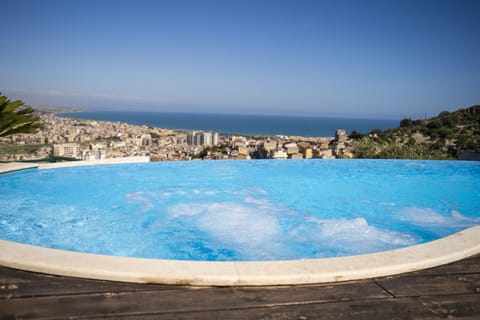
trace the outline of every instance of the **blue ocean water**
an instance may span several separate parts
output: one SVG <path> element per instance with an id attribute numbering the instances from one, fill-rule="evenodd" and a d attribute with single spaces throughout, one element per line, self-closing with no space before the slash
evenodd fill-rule
<path id="1" fill-rule="evenodd" d="M 387 129 L 399 126 L 399 120 L 369 119 L 334 118 L 284 116 L 249 115 L 215 114 L 177 113 L 113 111 L 97 111 L 93 112 L 65 113 L 60 116 L 75 118 L 109 121 L 117 121 L 137 125 L 144 125 L 170 129 L 215 131 L 227 134 L 258 135 L 295 135 L 307 137 L 333 137 L 337 129 L 345 129 L 349 134 L 353 131 L 367 133 L 374 129 Z"/>
<path id="2" fill-rule="evenodd" d="M 167 259 L 233 261 L 276 260 L 331 257 L 367 253 L 404 247 L 437 239 L 480 223 L 480 166 L 479 162 L 388 160 L 258 160 L 254 161 L 200 161 L 91 166 L 42 170 L 29 170 L 0 176 L 0 239 L 67 250 L 111 255 Z"/>

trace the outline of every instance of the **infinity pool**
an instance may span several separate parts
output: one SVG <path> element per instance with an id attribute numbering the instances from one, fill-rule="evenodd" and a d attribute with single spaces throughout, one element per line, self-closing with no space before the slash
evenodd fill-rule
<path id="1" fill-rule="evenodd" d="M 34 169 L 0 175 L 0 239 L 58 249 L 119 256 L 187 260 L 232 261 L 285 260 L 344 256 L 388 250 L 423 243 L 443 237 L 480 223 L 480 166 L 479 162 L 383 160 L 292 160 L 284 161 L 263 160 L 259 161 L 203 161 L 89 166 L 40 170 Z"/>

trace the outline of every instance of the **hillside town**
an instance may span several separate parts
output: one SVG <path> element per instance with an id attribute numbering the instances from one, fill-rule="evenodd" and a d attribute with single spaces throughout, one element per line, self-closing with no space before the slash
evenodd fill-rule
<path id="1" fill-rule="evenodd" d="M 338 129 L 334 137 L 261 136 L 249 136 L 225 135 L 217 132 L 199 131 L 182 131 L 143 126 L 130 125 L 125 123 L 115 122 L 73 119 L 61 117 L 52 112 L 45 112 L 40 114 L 43 125 L 37 132 L 30 134 L 16 134 L 0 138 L 0 161 L 49 161 L 92 160 L 134 156 L 148 156 L 153 161 L 168 161 L 202 159 L 220 160 L 237 159 L 297 159 L 349 157 L 350 153 L 349 149 L 350 143 L 344 130 Z"/>

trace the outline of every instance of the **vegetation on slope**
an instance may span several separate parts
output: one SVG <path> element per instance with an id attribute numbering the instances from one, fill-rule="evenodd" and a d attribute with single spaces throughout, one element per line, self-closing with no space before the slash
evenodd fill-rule
<path id="1" fill-rule="evenodd" d="M 432 118 L 415 120 L 408 118 L 402 120 L 398 128 L 386 130 L 374 130 L 367 135 L 363 135 L 353 131 L 350 138 L 354 140 L 353 156 L 357 158 L 382 158 L 435 159 L 456 159 L 462 151 L 475 151 L 480 152 L 480 105 L 475 105 L 470 107 L 452 112 L 445 111 Z"/>

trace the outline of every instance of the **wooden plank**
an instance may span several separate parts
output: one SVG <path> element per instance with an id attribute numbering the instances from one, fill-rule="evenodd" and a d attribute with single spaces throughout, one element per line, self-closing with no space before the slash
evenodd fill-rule
<path id="1" fill-rule="evenodd" d="M 419 302 L 411 298 L 403 298 L 401 299 L 373 300 L 306 304 L 288 305 L 276 305 L 256 308 L 200 311 L 195 312 L 131 315 L 113 317 L 113 319 L 120 319 L 127 320 L 138 319 L 142 320 L 165 319 L 195 319 L 199 320 L 208 319 L 228 319 L 232 320 L 255 319 L 314 319 L 337 320 L 378 320 L 423 319 L 433 320 L 442 318 L 434 314 Z"/>
<path id="2" fill-rule="evenodd" d="M 422 297 L 418 300 L 433 313 L 444 319 L 474 319 L 476 320 L 480 319 L 480 294 L 476 293 L 477 294 L 461 295 L 435 296 L 433 297 Z"/>
<path id="3" fill-rule="evenodd" d="M 417 296 L 423 296 L 446 295 L 459 294 L 480 293 L 480 274 L 461 274 L 459 275 L 436 275 L 432 276 L 428 275 L 424 276 L 408 277 L 400 277 L 377 279 L 377 283 L 387 290 L 396 297 Z"/>
<path id="4" fill-rule="evenodd" d="M 458 274 L 475 273 L 480 273 L 480 255 L 477 255 L 466 259 L 441 266 L 436 267 L 422 270 L 401 275 L 402 276 L 432 275 Z"/>
<path id="5" fill-rule="evenodd" d="M 235 299 L 250 301 L 253 300 L 267 303 L 314 302 L 321 302 L 342 300 L 346 301 L 354 299 L 375 299 L 390 298 L 389 294 L 379 287 L 371 280 L 365 280 L 361 281 L 355 281 L 342 283 L 332 284 L 306 285 L 300 286 L 272 287 L 233 287 Z"/>
<path id="6" fill-rule="evenodd" d="M 337 320 L 397 320 L 404 319 L 433 320 L 437 319 L 478 320 L 480 316 L 480 306 L 477 295 L 455 295 L 450 297 L 435 297 L 436 300 L 409 298 L 370 300 L 290 305 L 278 305 L 256 308 L 233 310 L 215 310 L 192 312 L 133 315 L 116 316 L 112 318 L 126 320 L 137 319 L 141 320 L 166 319 L 229 319 L 234 320 L 239 319 L 314 319 Z M 88 318 L 92 320 L 101 318 Z"/>
<path id="7" fill-rule="evenodd" d="M 372 282 L 361 282 L 347 285 L 307 286 L 260 288 L 204 288 L 167 290 L 144 292 L 114 293 L 62 296 L 13 299 L 0 301 L 0 317 L 14 316 L 21 319 L 46 318 L 53 318 L 60 315 L 65 318 L 135 315 L 194 312 L 215 310 L 255 308 L 277 305 L 286 305 L 312 303 L 323 303 L 333 301 L 347 301 L 353 299 L 386 299 L 390 296 Z"/>
<path id="8" fill-rule="evenodd" d="M 131 283 L 113 282 L 63 277 L 28 272 L 0 267 L 0 299 L 5 299 L 40 296 L 67 295 L 85 293 L 120 292 L 162 290 L 169 290 L 179 288 L 174 286 L 135 284 Z"/>

